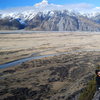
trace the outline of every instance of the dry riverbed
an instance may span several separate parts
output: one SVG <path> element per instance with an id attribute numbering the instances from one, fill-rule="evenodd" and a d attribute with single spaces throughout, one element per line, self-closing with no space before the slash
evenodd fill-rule
<path id="1" fill-rule="evenodd" d="M 0 34 L 0 64 L 1 64 L 12 61 L 26 57 L 32 56 L 36 56 L 43 55 L 59 53 L 64 52 L 68 52 L 78 50 L 100 50 L 100 37 L 99 33 L 81 32 L 50 32 L 40 32 L 34 33 L 34 32 L 31 34 Z"/>

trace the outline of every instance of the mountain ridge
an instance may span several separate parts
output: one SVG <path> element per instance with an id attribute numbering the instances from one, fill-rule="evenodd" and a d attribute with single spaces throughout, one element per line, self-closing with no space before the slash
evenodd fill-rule
<path id="1" fill-rule="evenodd" d="M 30 12 L 25 14 L 23 13 L 10 14 L 10 13 L 6 16 L 7 15 L 3 16 L 3 14 L 1 14 L 0 19 L 1 20 L 7 20 L 9 24 L 11 21 L 15 20 L 21 25 L 19 26 L 23 26 L 24 27 L 19 27 L 11 28 L 14 26 L 12 25 L 8 27 L 12 27 L 10 28 L 6 28 L 9 29 L 23 29 L 39 31 L 100 31 L 100 15 L 98 12 L 95 16 L 91 16 L 87 14 L 88 15 L 84 14 L 86 15 L 76 12 L 67 10 L 54 10 L 52 11 L 37 12 L 31 11 Z M 9 26 L 8 25 L 1 22 L 0 25 L 0 29 L 7 29 L 5 28 L 3 27 L 7 27 Z"/>

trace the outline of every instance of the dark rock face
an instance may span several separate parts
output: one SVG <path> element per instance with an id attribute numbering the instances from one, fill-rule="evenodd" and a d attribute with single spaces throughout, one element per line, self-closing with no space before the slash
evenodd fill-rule
<path id="1" fill-rule="evenodd" d="M 27 22 L 27 28 L 30 29 L 40 27 L 41 24 L 44 19 L 43 14 L 44 13 L 39 12 L 41 13 L 39 13 L 32 19 L 28 21 Z"/>
<path id="2" fill-rule="evenodd" d="M 61 13 L 60 15 L 58 14 L 56 14 L 48 19 L 49 20 L 45 21 L 41 24 L 41 28 L 47 31 L 49 30 L 50 31 L 76 31 L 78 28 L 78 22 L 77 18 L 70 16 L 69 17 L 66 13 L 65 15 Z"/>
<path id="3" fill-rule="evenodd" d="M 26 26 L 22 24 L 18 21 L 20 20 L 9 18 L 3 18 L 5 19 L 0 19 L 0 30 L 11 30 L 20 29 L 24 29 L 25 27 Z"/>
<path id="4" fill-rule="evenodd" d="M 79 17 L 79 30 L 82 31 L 100 31 L 100 24 L 98 24 L 95 22 L 94 22 L 87 18 L 83 17 Z"/>

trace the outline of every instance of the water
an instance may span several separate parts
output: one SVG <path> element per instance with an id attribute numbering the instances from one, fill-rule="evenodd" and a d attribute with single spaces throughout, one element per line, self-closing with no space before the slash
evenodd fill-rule
<path id="1" fill-rule="evenodd" d="M 0 65 L 0 68 L 5 68 L 14 66 L 22 64 L 24 62 L 30 61 L 36 59 L 41 59 L 41 58 L 53 56 L 60 55 L 61 53 L 57 54 L 52 54 L 39 56 L 33 57 L 29 57 L 18 60 L 14 61 L 4 64 Z M 63 54 L 64 54 L 64 53 L 63 52 Z"/>
<path id="2" fill-rule="evenodd" d="M 66 52 L 53 54 L 45 55 L 33 57 L 29 57 L 18 60 L 14 61 L 4 64 L 0 65 L 0 68 L 5 68 L 14 66 L 22 64 L 24 62 L 30 61 L 36 59 L 40 59 L 46 57 L 50 57 L 64 54 L 68 54 L 82 52 L 87 52 L 96 51 L 100 51 L 100 49 L 95 49 L 97 50 L 77 50 L 70 52 Z"/>

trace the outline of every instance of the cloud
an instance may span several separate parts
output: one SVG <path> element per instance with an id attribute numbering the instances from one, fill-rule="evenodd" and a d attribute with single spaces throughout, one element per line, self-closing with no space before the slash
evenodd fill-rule
<path id="1" fill-rule="evenodd" d="M 85 11 L 93 8 L 94 6 L 90 4 L 85 3 L 73 4 L 64 5 L 50 4 L 49 5 L 48 0 L 43 0 L 43 1 L 34 5 L 35 8 L 39 10 L 40 8 L 41 12 L 43 9 L 43 11 L 48 10 L 67 10 L 65 9 L 70 10 L 74 10 L 81 11 L 79 10 L 84 11 Z"/>
<path id="2" fill-rule="evenodd" d="M 50 4 L 49 5 L 48 0 L 43 0 L 43 1 L 36 4 L 32 6 L 22 7 L 13 8 L 2 10 L 0 10 L 0 13 L 24 13 L 28 11 L 29 12 L 33 11 L 34 12 L 46 11 L 53 10 L 75 10 L 82 13 L 87 13 L 88 12 L 89 13 L 95 11 L 96 13 L 96 11 L 100 12 L 100 7 L 96 7 L 93 5 L 85 3 L 74 4 L 60 5 L 54 4 Z"/>
<path id="3" fill-rule="evenodd" d="M 47 0 L 43 0 L 43 1 L 34 5 L 36 7 L 45 7 L 49 5 L 48 1 Z"/>
<path id="4" fill-rule="evenodd" d="M 84 9 L 88 9 L 92 7 L 92 5 L 85 3 L 81 3 L 79 4 L 75 4 L 65 5 L 65 7 L 68 7 L 74 9 L 76 8 L 79 9 L 77 8 L 81 9 L 79 8 Z"/>
<path id="5" fill-rule="evenodd" d="M 96 9 L 100 10 L 100 7 L 96 7 Z"/>

